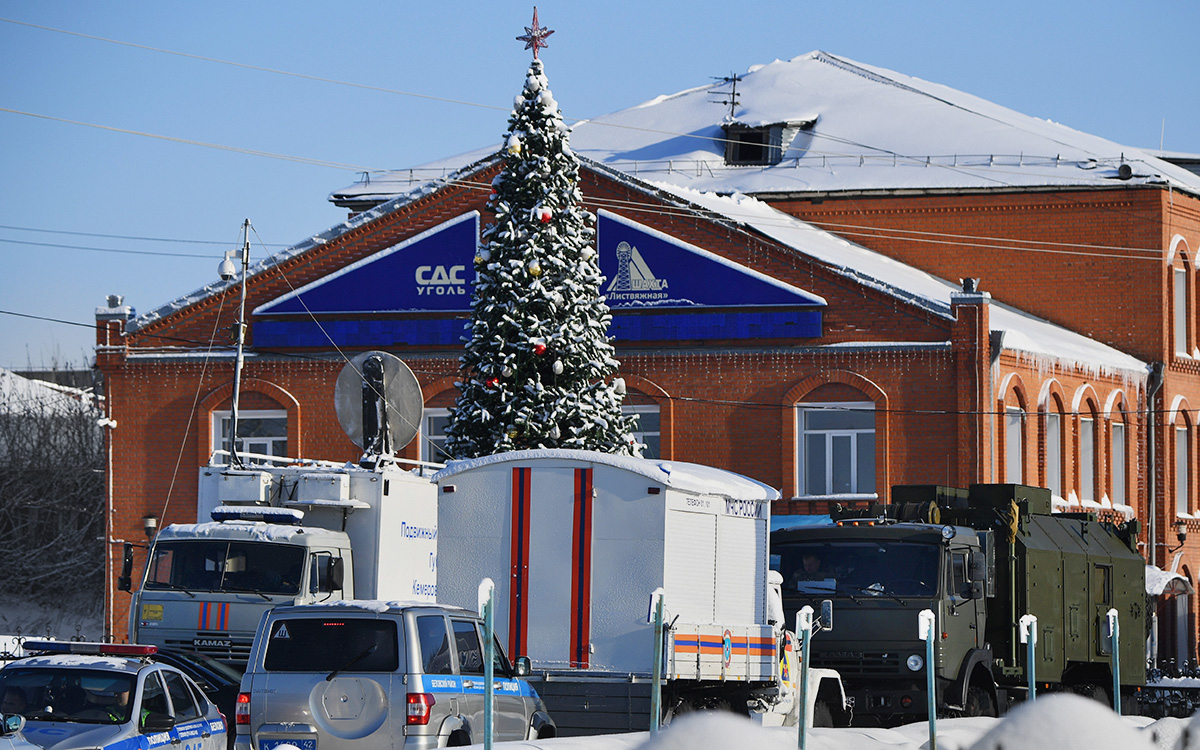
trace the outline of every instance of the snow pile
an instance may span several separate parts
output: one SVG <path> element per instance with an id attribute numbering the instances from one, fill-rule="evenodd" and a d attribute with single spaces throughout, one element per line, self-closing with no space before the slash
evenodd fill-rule
<path id="1" fill-rule="evenodd" d="M 1188 720 L 1167 718 L 1154 721 L 1141 717 L 1119 717 L 1103 704 L 1068 693 L 1040 696 L 1035 702 L 1017 706 L 1003 720 L 984 717 L 941 719 L 937 722 L 937 747 L 941 750 L 1024 750 L 1032 748 L 1050 748 L 1058 750 L 1200 750 L 1200 713 Z M 560 738 L 496 744 L 503 747 L 550 750 L 765 750 L 790 750 L 797 747 L 797 730 L 793 727 L 765 727 L 727 712 L 702 712 L 682 716 L 654 736 L 641 732 L 589 737 Z M 929 746 L 928 723 L 920 722 L 891 729 L 875 728 L 809 729 L 806 745 L 812 750 L 926 750 Z"/>
<path id="2" fill-rule="evenodd" d="M 1124 750 L 1150 750 L 1154 747 L 1147 736 L 1102 704 L 1080 696 L 1068 694 L 1055 694 L 1039 698 L 1035 701 L 1018 706 L 970 747 L 971 750 L 1013 750 L 1017 748 L 1047 747 L 1058 750 L 1108 748 L 1120 748 Z"/>

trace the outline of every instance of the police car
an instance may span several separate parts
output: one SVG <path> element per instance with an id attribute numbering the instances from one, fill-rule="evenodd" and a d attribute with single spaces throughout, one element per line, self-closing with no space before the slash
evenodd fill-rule
<path id="1" fill-rule="evenodd" d="M 172 750 L 226 750 L 227 720 L 190 678 L 171 666 L 150 661 L 156 646 L 78 642 L 26 641 L 23 649 L 36 654 L 13 661 L 0 670 L 0 696 L 5 713 L 25 716 L 24 738 L 49 750 L 101 749 L 108 750 L 147 750 L 162 747 Z"/>

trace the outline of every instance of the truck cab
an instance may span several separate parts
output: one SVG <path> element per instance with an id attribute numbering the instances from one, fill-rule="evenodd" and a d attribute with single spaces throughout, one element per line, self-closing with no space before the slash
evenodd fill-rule
<path id="1" fill-rule="evenodd" d="M 228 663 L 243 663 L 248 656 L 255 632 L 264 611 L 281 604 L 299 604 L 354 598 L 353 579 L 343 574 L 353 562 L 350 541 L 345 532 L 247 520 L 228 520 L 201 524 L 175 524 L 161 530 L 152 548 L 140 590 L 133 595 L 130 613 L 130 640 L 198 651 Z"/>
<path id="2" fill-rule="evenodd" d="M 989 673 L 991 654 L 985 639 L 986 537 L 967 527 L 909 522 L 896 523 L 865 519 L 776 531 L 771 538 L 771 564 L 783 576 L 783 605 L 789 623 L 805 604 L 819 610 L 821 600 L 833 599 L 838 628 L 812 641 L 810 655 L 812 666 L 837 669 L 852 703 L 856 722 L 890 724 L 900 719 L 917 720 L 926 715 L 925 644 L 920 638 L 919 613 L 927 609 L 935 612 L 940 636 L 935 649 L 939 704 L 971 714 L 996 714 L 996 687 Z"/>

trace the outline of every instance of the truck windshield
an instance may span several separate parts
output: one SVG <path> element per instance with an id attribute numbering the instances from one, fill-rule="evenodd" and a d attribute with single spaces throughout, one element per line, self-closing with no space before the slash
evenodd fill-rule
<path id="1" fill-rule="evenodd" d="M 221 540 L 163 541 L 155 545 L 144 588 L 155 590 L 182 590 L 238 593 L 243 592 L 294 595 L 299 593 L 306 548 L 291 545 Z"/>
<path id="2" fill-rule="evenodd" d="M 806 541 L 772 545 L 772 565 L 783 577 L 784 595 L 809 594 L 832 596 L 859 597 L 863 595 L 928 596 L 937 593 L 939 547 L 933 544 L 898 542 L 883 543 L 858 541 L 834 542 Z"/>

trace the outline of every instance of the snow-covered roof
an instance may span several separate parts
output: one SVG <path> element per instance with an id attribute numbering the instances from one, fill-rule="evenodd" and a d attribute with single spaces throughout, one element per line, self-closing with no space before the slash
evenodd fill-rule
<path id="1" fill-rule="evenodd" d="M 952 318 L 951 296 L 962 291 L 960 286 L 849 241 L 795 218 L 755 198 L 739 194 L 728 197 L 659 183 L 657 187 L 708 212 L 716 218 L 745 226 L 817 260 L 862 285 L 880 290 L 947 318 Z M 1148 371 L 1146 363 L 1114 348 L 1007 305 L 992 301 L 990 315 L 991 330 L 1003 332 L 1002 347 L 1042 364 L 1057 362 L 1068 367 L 1078 367 L 1092 375 L 1119 375 L 1136 379 L 1144 378 Z"/>
<path id="2" fill-rule="evenodd" d="M 1190 594 L 1195 593 L 1194 588 L 1184 576 L 1178 573 L 1164 570 L 1154 565 L 1146 565 L 1146 594 L 1153 596 L 1158 596 L 1164 594 Z"/>
<path id="3" fill-rule="evenodd" d="M 43 381 L 29 379 L 5 369 L 0 368 L 0 413 L 8 413 L 12 414 L 32 411 L 73 412 L 79 408 L 80 401 L 91 402 L 94 397 L 92 393 Z"/>
<path id="4" fill-rule="evenodd" d="M 539 461 L 585 463 L 616 468 L 641 475 L 652 481 L 676 490 L 737 500 L 761 502 L 779 499 L 782 495 L 775 488 L 739 474 L 716 468 L 687 462 L 637 458 L 590 451 L 566 449 L 512 451 L 478 458 L 449 461 L 445 468 L 433 475 L 432 480 L 440 485 L 443 481 L 467 471 L 490 465 Z"/>
<path id="5" fill-rule="evenodd" d="M 819 51 L 750 68 L 737 83 L 739 105 L 730 121 L 728 107 L 715 103 L 711 82 L 574 125 L 570 143 L 577 154 L 646 180 L 720 193 L 758 193 L 1089 187 L 1140 184 L 1165 184 L 1200 195 L 1200 175 L 1155 156 L 1151 151 L 1121 144 L 1013 110 L 955 89 Z M 774 165 L 730 166 L 725 163 L 725 124 L 757 127 L 784 124 L 782 158 Z M 333 200 L 394 196 L 420 182 L 481 158 L 484 150 L 406 170 L 386 173 L 334 192 Z M 1123 164 L 1131 169 L 1127 177 L 1118 171 Z"/>
<path id="6" fill-rule="evenodd" d="M 302 527 L 290 525 L 243 521 L 226 521 L 189 524 L 171 524 L 159 531 L 156 542 L 180 539 L 209 538 L 290 543 L 304 545 L 310 544 L 308 540 L 323 540 L 331 537 L 344 538 L 344 533 L 317 527 Z"/>

